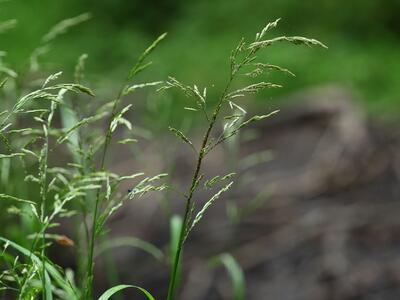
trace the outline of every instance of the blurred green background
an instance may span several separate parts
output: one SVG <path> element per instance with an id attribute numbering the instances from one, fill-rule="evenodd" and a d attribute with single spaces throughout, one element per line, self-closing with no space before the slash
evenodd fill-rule
<path id="1" fill-rule="evenodd" d="M 270 32 L 271 37 L 279 35 L 301 35 L 320 40 L 329 46 L 329 50 L 317 48 L 297 47 L 285 44 L 275 45 L 262 52 L 262 61 L 288 68 L 296 74 L 295 78 L 271 72 L 266 80 L 285 85 L 283 89 L 271 90 L 255 95 L 254 100 L 262 114 L 280 106 L 277 100 L 292 92 L 325 84 L 341 84 L 354 90 L 361 104 L 372 117 L 390 121 L 400 121 L 400 0 L 310 0 L 306 1 L 290 0 L 205 0 L 201 1 L 167 0 L 28 0 L 0 0 L 0 22 L 11 19 L 19 20 L 16 27 L 0 35 L 0 50 L 6 51 L 5 63 L 22 75 L 28 67 L 30 54 L 40 45 L 41 38 L 59 21 L 87 12 L 91 14 L 91 19 L 75 27 L 52 42 L 49 52 L 40 57 L 42 77 L 58 71 L 64 71 L 63 81 L 72 80 L 77 59 L 83 53 L 88 53 L 85 84 L 93 88 L 101 98 L 115 95 L 122 80 L 139 54 L 161 33 L 168 32 L 167 38 L 151 56 L 154 65 L 141 75 L 140 82 L 164 80 L 171 75 L 188 84 L 197 84 L 200 88 L 207 86 L 209 99 L 215 99 L 229 74 L 229 54 L 243 36 L 249 40 L 268 22 L 282 17 L 279 27 Z M 172 91 L 164 94 L 144 93 L 140 103 L 142 118 L 134 121 L 153 132 L 158 128 L 160 133 L 167 134 L 166 125 L 182 121 L 178 128 L 192 124 L 191 112 L 184 111 L 183 107 L 187 100 L 177 92 Z M 7 236 L 22 243 L 21 231 L 25 228 L 30 233 L 30 221 L 14 222 L 14 216 L 7 215 L 2 205 L 2 219 Z M 26 198 L 28 191 L 19 186 L 24 176 L 23 170 L 14 170 L 9 184 L 0 188 L 1 192 L 5 191 Z M 28 83 L 33 80 L 28 75 L 24 80 Z"/>
<path id="2" fill-rule="evenodd" d="M 25 67 L 30 54 L 37 46 L 42 36 L 55 24 L 61 20 L 89 11 L 93 15 L 90 20 L 76 27 L 53 43 L 50 51 L 40 60 L 47 71 L 57 71 L 62 67 L 66 74 L 72 76 L 74 64 L 81 53 L 89 53 L 87 81 L 103 88 L 106 92 L 121 79 L 134 58 L 160 33 L 169 32 L 168 38 L 154 54 L 152 60 L 156 63 L 144 79 L 161 80 L 170 74 L 187 83 L 196 83 L 201 86 L 208 86 L 213 97 L 213 83 L 217 88 L 226 81 L 228 70 L 228 59 L 230 51 L 242 37 L 253 38 L 254 34 L 269 21 L 281 17 L 282 21 L 273 34 L 302 35 L 319 39 L 329 46 L 329 51 L 284 45 L 275 46 L 264 51 L 265 61 L 287 67 L 298 75 L 295 79 L 281 75 L 274 76 L 274 80 L 285 85 L 284 89 L 261 94 L 257 98 L 262 106 L 270 105 L 268 100 L 297 89 L 328 83 L 339 83 L 354 88 L 368 112 L 379 118 L 398 119 L 400 110 L 400 20 L 398 16 L 400 0 L 354 0 L 350 1 L 314 0 L 305 1 L 287 0 L 238 0 L 230 1 L 222 0 L 204 1 L 158 0 L 147 1 L 131 0 L 98 1 L 90 0 L 11 0 L 0 4 L 0 20 L 14 18 L 18 20 L 18 27 L 0 36 L 1 49 L 8 52 L 7 62 L 18 70 Z"/>

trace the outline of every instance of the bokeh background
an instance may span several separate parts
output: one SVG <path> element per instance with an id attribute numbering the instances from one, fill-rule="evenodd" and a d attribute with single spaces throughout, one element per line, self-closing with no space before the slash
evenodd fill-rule
<path id="1" fill-rule="evenodd" d="M 20 73 L 27 69 L 30 55 L 50 28 L 61 20 L 89 11 L 91 18 L 57 39 L 39 60 L 43 74 L 64 70 L 64 78 L 72 78 L 77 59 L 83 52 L 88 54 L 85 82 L 105 98 L 114 94 L 129 67 L 139 53 L 161 33 L 168 32 L 167 38 L 152 56 L 153 65 L 140 80 L 164 80 L 169 74 L 187 83 L 208 87 L 210 98 L 215 98 L 228 77 L 229 53 L 243 36 L 250 39 L 267 22 L 282 18 L 279 26 L 272 34 L 301 35 L 322 40 L 330 50 L 282 45 L 273 46 L 261 54 L 264 61 L 288 68 L 296 74 L 295 78 L 280 74 L 268 74 L 270 80 L 284 85 L 283 89 L 271 90 L 255 95 L 246 104 L 250 111 L 264 112 L 280 108 L 281 114 L 267 125 L 258 125 L 242 137 L 243 146 L 232 144 L 220 149 L 205 167 L 212 175 L 238 168 L 241 183 L 229 195 L 227 200 L 217 204 L 205 223 L 188 243 L 186 276 L 182 286 L 182 299 L 232 299 L 229 280 L 221 270 L 207 270 L 204 266 L 208 258 L 223 252 L 230 252 L 243 267 L 247 280 L 247 299 L 346 299 L 400 299 L 400 291 L 399 186 L 400 170 L 400 18 L 400 2 L 396 0 L 311 0 L 307 1 L 285 0 L 224 0 L 202 1 L 164 0 L 143 1 L 135 0 L 29 0 L 13 0 L 0 3 L 0 20 L 17 19 L 18 25 L 0 36 L 0 47 L 7 52 L 6 62 Z M 134 118 L 146 145 L 126 153 L 116 148 L 111 163 L 116 170 L 129 171 L 129 166 L 151 170 L 168 170 L 177 185 L 184 185 L 189 179 L 192 157 L 168 136 L 167 125 L 181 127 L 199 137 L 202 123 L 183 110 L 186 99 L 178 93 L 161 94 L 151 92 L 140 94 Z M 167 271 L 142 252 L 124 248 L 98 263 L 98 292 L 115 282 L 133 283 L 145 286 L 161 298 L 165 291 Z M 114 236 L 137 236 L 166 248 L 169 215 L 179 211 L 179 202 L 167 205 L 160 201 L 132 204 L 109 223 Z M 0 234 L 21 240 L 21 222 L 2 215 Z M 55 249 L 54 257 L 62 266 L 74 268 L 73 254 Z"/>
<path id="2" fill-rule="evenodd" d="M 63 66 L 65 71 L 71 73 L 78 56 L 83 53 L 89 53 L 88 70 L 92 80 L 107 80 L 112 82 L 124 74 L 126 65 L 154 38 L 164 32 L 169 32 L 168 40 L 154 55 L 153 60 L 159 62 L 151 75 L 161 78 L 173 74 L 178 78 L 185 78 L 187 82 L 196 81 L 200 86 L 223 83 L 227 76 L 226 64 L 231 50 L 241 37 L 252 38 L 255 32 L 267 22 L 280 18 L 283 19 L 275 34 L 304 35 L 320 39 L 330 47 L 329 51 L 310 51 L 304 48 L 280 47 L 272 48 L 264 55 L 269 61 L 286 66 L 299 75 L 295 80 L 283 78 L 285 89 L 274 92 L 274 96 L 301 88 L 326 83 L 336 82 L 350 86 L 362 95 L 363 105 L 376 116 L 398 116 L 400 60 L 399 41 L 400 23 L 397 16 L 400 3 L 395 0 L 345 1 L 313 0 L 303 3 L 293 0 L 249 1 L 239 0 L 228 2 L 220 0 L 212 1 L 182 1 L 174 0 L 136 1 L 119 0 L 115 1 L 67 1 L 33 0 L 28 3 L 21 1 L 8 1 L 1 6 L 0 19 L 16 18 L 19 24 L 15 29 L 2 36 L 2 48 L 8 51 L 8 60 L 21 66 L 20 62 L 28 57 L 42 36 L 55 24 L 63 19 L 87 12 L 92 14 L 91 20 L 75 28 L 67 35 L 56 41 L 42 63 L 48 66 Z"/>

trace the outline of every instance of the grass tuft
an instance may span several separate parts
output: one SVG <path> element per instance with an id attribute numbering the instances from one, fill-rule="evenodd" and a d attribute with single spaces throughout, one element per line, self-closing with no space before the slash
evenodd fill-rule
<path id="1" fill-rule="evenodd" d="M 264 39 L 278 25 L 279 19 L 262 28 L 253 41 L 241 40 L 231 53 L 228 78 L 216 101 L 207 94 L 207 88 L 185 83 L 171 76 L 164 80 L 141 82 L 136 77 L 153 65 L 148 59 L 166 37 L 166 33 L 161 35 L 143 51 L 132 65 L 112 98 L 102 98 L 85 81 L 85 65 L 88 55 L 83 53 L 76 62 L 73 82 L 66 80 L 61 70 L 43 77 L 39 58 L 45 55 L 52 42 L 75 26 L 90 19 L 87 13 L 57 23 L 41 40 L 29 58 L 30 66 L 18 73 L 4 63 L 4 53 L 0 52 L 0 73 L 7 76 L 0 81 L 0 96 L 4 105 L 0 111 L 0 180 L 1 184 L 0 205 L 11 215 L 30 225 L 25 230 L 22 244 L 0 236 L 2 251 L 1 255 L 0 292 L 12 293 L 16 299 L 36 299 L 93 300 L 93 285 L 95 278 L 95 260 L 114 247 L 128 246 L 147 252 L 159 262 L 170 266 L 170 273 L 167 300 L 177 299 L 182 269 L 184 244 L 190 240 L 190 233 L 205 219 L 209 208 L 233 187 L 234 172 L 209 178 L 203 169 L 204 161 L 217 146 L 232 138 L 245 128 L 275 115 L 277 110 L 248 117 L 241 100 L 250 95 L 268 89 L 281 88 L 280 84 L 261 79 L 269 69 L 294 76 L 292 72 L 280 66 L 258 61 L 257 53 L 280 41 L 298 45 L 327 47 L 319 41 L 302 37 L 280 37 Z M 170 89 L 177 89 L 189 99 L 190 104 L 184 108 L 191 116 L 198 113 L 204 122 L 203 137 L 198 146 L 185 130 L 169 126 L 169 131 L 194 151 L 193 170 L 190 184 L 183 194 L 184 214 L 170 216 L 170 241 L 168 256 L 154 245 L 136 237 L 128 237 L 107 240 L 102 239 L 107 229 L 107 222 L 126 202 L 154 192 L 178 191 L 175 187 L 166 183 L 170 176 L 165 173 L 146 174 L 138 170 L 132 170 L 127 174 L 116 174 L 109 165 L 110 149 L 116 135 L 125 137 L 114 142 L 120 147 L 127 147 L 139 141 L 135 137 L 130 111 L 134 107 L 129 96 L 143 88 L 166 92 Z M 245 299 L 244 275 L 237 262 L 228 254 L 221 254 L 213 262 L 224 265 L 233 281 L 234 299 Z M 78 270 L 64 270 L 51 261 L 47 254 L 54 243 L 75 249 Z M 135 285 L 115 285 L 104 292 L 99 299 L 104 300 L 127 288 L 134 288 L 150 299 L 155 299 L 146 289 Z M 59 225 L 64 218 L 70 218 L 76 232 L 70 239 Z M 0 23 L 0 33 L 13 28 L 17 23 L 14 19 Z M 203 202 L 195 197 L 202 188 L 214 195 Z M 236 79 L 245 76 L 255 81 L 243 87 Z M 129 182 L 130 190 L 121 192 L 121 182 Z M 10 189 L 11 176 L 15 176 L 18 187 Z M 26 78 L 41 78 L 33 82 L 24 85 Z M 253 156 L 247 165 L 257 161 Z"/>

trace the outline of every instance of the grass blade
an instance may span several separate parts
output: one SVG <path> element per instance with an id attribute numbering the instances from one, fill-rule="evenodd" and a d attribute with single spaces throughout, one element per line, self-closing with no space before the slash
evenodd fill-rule
<path id="1" fill-rule="evenodd" d="M 72 300 L 77 300 L 78 298 L 77 294 L 69 282 L 67 282 L 64 278 L 54 266 L 47 262 L 45 264 L 46 271 L 62 289 L 66 294 L 65 299 Z M 5 238 L 0 236 L 0 241 L 4 242 L 9 246 L 13 247 L 13 248 L 29 258 L 39 267 L 42 265 L 42 260 L 33 253 L 27 249 Z"/>
<path id="2" fill-rule="evenodd" d="M 146 290 L 145 289 L 138 286 L 132 285 L 117 285 L 119 286 L 115 286 L 109 289 L 102 294 L 98 300 L 106 300 L 110 299 L 111 296 L 120 291 L 129 288 L 135 288 L 139 290 L 150 300 L 155 300 L 155 298 Z"/>
<path id="3" fill-rule="evenodd" d="M 162 251 L 158 248 L 152 244 L 141 239 L 134 237 L 124 237 L 120 238 L 117 238 L 107 241 L 101 245 L 99 247 L 97 254 L 98 255 L 102 254 L 105 251 L 112 249 L 116 247 L 120 247 L 127 246 L 137 248 L 146 252 L 151 255 L 156 259 L 160 261 L 163 261 L 164 257 L 164 255 Z"/>
<path id="4" fill-rule="evenodd" d="M 231 254 L 225 253 L 218 256 L 211 260 L 211 266 L 217 266 L 221 264 L 225 267 L 232 282 L 233 288 L 233 300 L 245 300 L 245 278 L 242 269 L 235 259 Z"/>

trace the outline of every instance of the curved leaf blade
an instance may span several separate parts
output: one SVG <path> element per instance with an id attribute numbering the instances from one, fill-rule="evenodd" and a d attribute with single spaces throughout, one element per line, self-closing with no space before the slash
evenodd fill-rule
<path id="1" fill-rule="evenodd" d="M 73 300 L 78 299 L 77 292 L 73 288 L 70 283 L 66 281 L 56 268 L 48 262 L 45 262 L 46 274 L 48 273 L 54 280 L 58 285 L 60 287 L 66 292 L 66 299 L 70 299 Z M 40 266 L 42 263 L 41 259 L 33 253 L 27 249 L 15 243 L 10 240 L 0 236 L 0 240 L 6 243 L 10 246 L 24 255 L 28 257 L 36 264 Z"/>
<path id="2" fill-rule="evenodd" d="M 245 278 L 242 269 L 238 263 L 232 255 L 228 253 L 224 253 L 220 255 L 211 260 L 212 266 L 216 266 L 222 264 L 225 268 L 232 282 L 233 288 L 233 300 L 245 300 Z"/>
<path id="3" fill-rule="evenodd" d="M 120 291 L 129 288 L 135 288 L 142 292 L 149 300 L 155 300 L 155 298 L 146 290 L 145 289 L 138 286 L 132 285 L 122 285 L 115 286 L 109 289 L 102 294 L 98 300 L 106 300 L 110 299 L 111 296 Z"/>
<path id="4" fill-rule="evenodd" d="M 119 238 L 116 238 L 106 242 L 98 248 L 97 256 L 101 254 L 105 251 L 113 249 L 113 248 L 127 246 L 136 248 L 148 253 L 156 259 L 160 261 L 164 261 L 164 255 L 162 251 L 154 245 L 141 239 L 134 237 L 123 237 Z"/>

